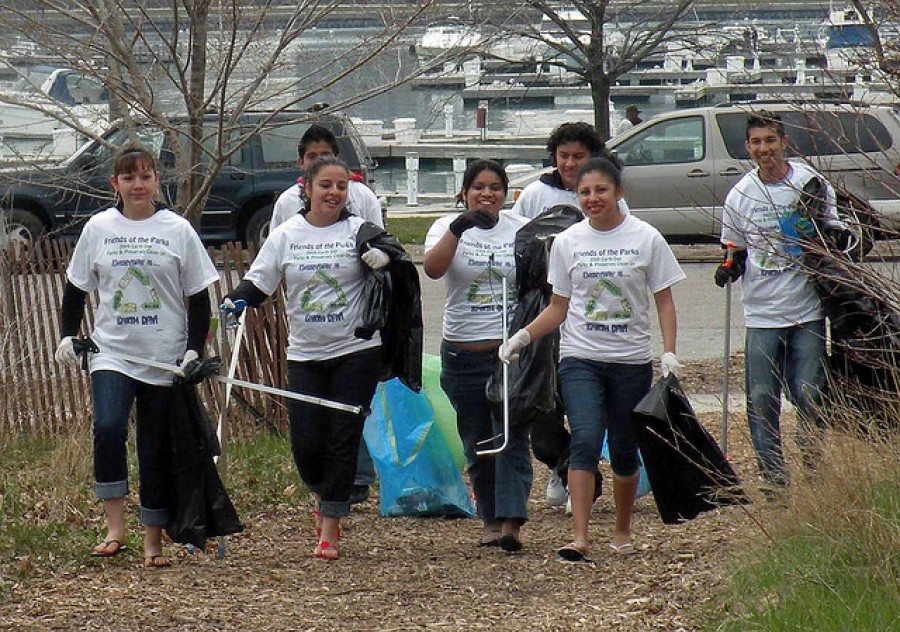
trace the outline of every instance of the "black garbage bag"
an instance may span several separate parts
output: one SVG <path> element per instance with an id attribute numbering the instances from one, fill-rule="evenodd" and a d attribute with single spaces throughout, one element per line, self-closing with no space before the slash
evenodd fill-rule
<path id="1" fill-rule="evenodd" d="M 638 430 L 638 444 L 659 513 L 664 523 L 673 524 L 692 519 L 701 513 L 722 506 L 747 503 L 736 474 L 714 440 L 699 422 L 676 377 L 671 375 L 658 380 L 634 410 L 632 416 Z"/>
<path id="2" fill-rule="evenodd" d="M 830 396 L 845 408 L 855 410 L 859 428 L 866 435 L 872 431 L 887 432 L 900 430 L 900 423 L 893 414 L 900 395 L 897 368 L 900 364 L 900 315 L 865 276 L 867 269 L 844 252 L 841 246 L 845 240 L 839 232 L 829 228 L 824 221 L 825 184 L 815 176 L 804 185 L 797 211 L 808 221 L 800 244 L 803 265 L 810 275 L 828 320 L 831 341 L 829 363 L 831 381 L 834 388 Z"/>
<path id="3" fill-rule="evenodd" d="M 174 384 L 168 418 L 170 422 L 171 460 L 173 478 L 171 489 L 170 505 L 172 513 L 171 523 L 165 529 L 173 542 L 193 545 L 201 550 L 205 549 L 207 538 L 229 535 L 242 531 L 243 527 L 223 485 L 213 458 L 220 453 L 220 447 L 214 429 L 197 393 L 196 386 L 188 384 Z"/>

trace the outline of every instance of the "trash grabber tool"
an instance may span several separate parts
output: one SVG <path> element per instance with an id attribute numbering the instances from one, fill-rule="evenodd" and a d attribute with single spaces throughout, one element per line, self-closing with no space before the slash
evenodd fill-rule
<path id="1" fill-rule="evenodd" d="M 485 440 L 477 442 L 476 447 L 475 454 L 479 456 L 497 454 L 503 451 L 508 444 L 509 438 L 509 377 L 508 372 L 509 368 L 507 362 L 501 362 L 502 372 L 503 414 L 503 428 L 502 433 Z M 508 300 L 507 289 L 508 283 L 506 275 L 502 276 L 502 343 L 505 345 L 508 341 Z M 491 444 L 502 436 L 502 442 L 500 446 L 495 448 L 482 449 L 478 449 L 477 446 Z"/>
<path id="2" fill-rule="evenodd" d="M 219 382 L 287 398 L 302 402 L 352 413 L 359 414 L 363 412 L 363 406 L 353 405 L 304 394 L 294 392 L 270 386 L 253 383 L 248 381 L 215 375 L 211 375 L 210 378 Z M 175 365 L 149 360 L 132 355 L 107 352 L 103 353 L 108 357 L 145 366 L 156 368 L 174 373 L 181 371 L 182 367 Z"/>
<path id="3" fill-rule="evenodd" d="M 227 411 L 230 403 L 233 387 L 233 383 L 224 383 L 224 395 L 221 404 L 216 431 L 220 447 L 220 455 L 214 458 L 219 470 L 223 484 L 227 485 L 228 473 L 227 447 L 228 441 L 228 428 L 226 422 Z M 245 329 L 245 319 L 239 317 L 229 318 L 227 314 L 222 314 L 222 339 L 227 341 L 227 331 L 235 328 L 235 334 L 232 345 L 227 377 L 231 379 L 235 377 L 241 345 Z M 218 559 L 224 559 L 225 555 L 227 536 L 219 538 L 216 555 Z"/>
<path id="4" fill-rule="evenodd" d="M 720 448 L 727 459 L 727 441 L 729 406 L 729 381 L 731 334 L 732 288 L 733 281 L 730 277 L 726 283 L 725 310 L 725 321 L 724 344 L 722 375 L 722 388 L 723 396 L 721 425 Z M 734 245 L 731 241 L 726 246 L 726 259 L 723 265 L 729 268 L 733 263 L 733 255 Z"/>

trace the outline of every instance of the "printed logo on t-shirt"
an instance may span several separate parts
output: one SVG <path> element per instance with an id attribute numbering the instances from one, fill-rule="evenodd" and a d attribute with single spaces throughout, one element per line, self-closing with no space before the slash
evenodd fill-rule
<path id="1" fill-rule="evenodd" d="M 585 306 L 585 318 L 589 320 L 626 320 L 633 317 L 633 309 L 628 299 L 624 297 L 621 288 L 611 281 L 605 278 L 598 281 Z"/>
<path id="2" fill-rule="evenodd" d="M 162 303 L 157 290 L 153 285 L 150 274 L 144 269 L 161 266 L 160 259 L 169 255 L 165 249 L 169 244 L 168 240 L 155 237 L 112 237 L 105 240 L 104 245 L 112 247 L 105 253 L 111 257 L 110 264 L 114 270 L 122 270 L 112 298 L 112 310 L 116 315 L 116 326 L 152 326 L 159 325 L 159 314 L 150 312 L 157 312 L 162 309 Z"/>
<path id="3" fill-rule="evenodd" d="M 628 279 L 631 275 L 630 270 L 640 253 L 639 249 L 631 248 L 609 249 L 593 249 L 576 252 L 577 264 L 577 273 L 585 280 L 594 284 L 586 299 L 583 311 L 585 330 L 591 332 L 618 333 L 628 333 L 628 323 L 612 323 L 608 321 L 626 321 L 634 318 L 634 308 L 618 283 L 618 279 Z"/>
<path id="4" fill-rule="evenodd" d="M 325 312 L 345 307 L 350 303 L 339 281 L 333 276 L 322 270 L 318 270 L 314 274 L 302 293 L 300 303 L 302 310 L 309 312 Z M 343 313 L 338 314 L 329 314 L 328 321 L 332 322 L 343 318 Z M 309 313 L 306 318 L 307 322 L 317 321 L 321 318 Z"/>

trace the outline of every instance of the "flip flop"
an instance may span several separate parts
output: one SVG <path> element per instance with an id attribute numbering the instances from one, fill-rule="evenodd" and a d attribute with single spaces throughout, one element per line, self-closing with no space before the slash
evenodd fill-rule
<path id="1" fill-rule="evenodd" d="M 155 569 L 167 568 L 171 566 L 171 560 L 163 555 L 161 553 L 144 558 L 144 567 Z"/>
<path id="2" fill-rule="evenodd" d="M 592 561 L 587 557 L 589 550 L 585 547 L 578 547 L 575 542 L 572 542 L 558 549 L 557 553 L 562 561 L 573 562 L 588 562 Z"/>
<path id="3" fill-rule="evenodd" d="M 611 551 L 612 555 L 623 556 L 628 556 L 637 553 L 637 551 L 633 546 L 631 542 L 627 542 L 620 545 L 616 545 L 612 543 L 609 543 L 608 546 Z"/>
<path id="4" fill-rule="evenodd" d="M 109 539 L 95 546 L 90 553 L 90 557 L 105 558 L 118 556 L 119 554 L 128 550 L 127 544 L 115 539 Z M 111 550 L 108 548 L 112 546 L 116 547 Z"/>

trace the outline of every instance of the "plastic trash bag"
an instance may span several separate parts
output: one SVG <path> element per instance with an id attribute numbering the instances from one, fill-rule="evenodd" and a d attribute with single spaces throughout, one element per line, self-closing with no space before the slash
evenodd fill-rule
<path id="1" fill-rule="evenodd" d="M 652 492 L 652 489 L 647 471 L 639 452 L 638 456 L 641 462 L 639 469 L 639 481 L 636 496 L 640 498 Z M 610 462 L 608 443 L 604 435 L 604 439 L 601 452 L 601 456 L 608 462 Z"/>
<path id="2" fill-rule="evenodd" d="M 638 442 L 659 513 L 664 523 L 673 524 L 694 518 L 702 512 L 722 506 L 747 503 L 735 472 L 715 441 L 699 422 L 676 377 L 671 375 L 659 379 L 633 411 L 633 421 L 638 425 Z"/>
<path id="3" fill-rule="evenodd" d="M 422 516 L 467 517 L 474 515 L 474 508 L 471 497 L 449 447 L 435 424 L 432 410 L 424 394 L 413 392 L 395 378 L 378 386 L 364 429 L 364 437 L 377 470 L 380 483 L 380 511 L 382 516 Z"/>
<path id="4" fill-rule="evenodd" d="M 440 384 L 441 364 L 441 356 L 429 354 L 423 354 L 423 371 L 422 375 L 423 391 L 431 407 L 436 427 L 440 431 L 443 441 L 448 447 L 459 470 L 463 472 L 466 466 L 466 461 L 463 444 L 459 436 L 456 421 L 456 413 L 450 401 Z"/>

